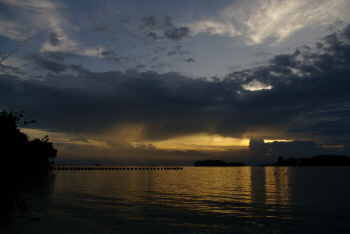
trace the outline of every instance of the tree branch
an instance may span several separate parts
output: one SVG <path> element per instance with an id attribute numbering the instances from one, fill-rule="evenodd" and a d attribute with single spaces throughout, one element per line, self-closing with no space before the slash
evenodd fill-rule
<path id="1" fill-rule="evenodd" d="M 1 51 L 0 49 L 0 64 L 10 56 L 16 52 L 18 51 L 19 45 L 12 51 L 13 52 L 7 53 L 6 50 Z"/>

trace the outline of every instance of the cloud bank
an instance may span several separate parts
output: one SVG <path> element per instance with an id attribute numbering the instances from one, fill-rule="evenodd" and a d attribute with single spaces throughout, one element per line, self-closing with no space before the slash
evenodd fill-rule
<path id="1" fill-rule="evenodd" d="M 102 72 L 94 72 L 75 64 L 63 64 L 56 59 L 44 58 L 35 54 L 26 55 L 26 59 L 47 73 L 40 79 L 23 79 L 13 74 L 1 74 L 1 90 L 2 108 L 23 109 L 38 113 L 38 120 L 43 123 L 42 128 L 58 131 L 85 132 L 105 131 L 112 126 L 137 125 L 142 127 L 138 137 L 148 140 L 161 140 L 183 135 L 199 133 L 219 134 L 225 136 L 240 137 L 258 135 L 264 138 L 277 139 L 296 138 L 311 139 L 316 135 L 327 141 L 342 139 L 344 144 L 348 144 L 349 117 L 349 93 L 347 88 L 349 84 L 349 25 L 342 32 L 330 34 L 322 39 L 317 48 L 322 44 L 322 49 L 303 47 L 297 48 L 293 54 L 284 54 L 275 56 L 268 65 L 229 74 L 221 80 L 195 79 L 176 73 L 139 72 L 134 70 Z M 253 82 L 264 88 L 253 91 L 244 88 Z M 115 55 L 106 53 L 102 55 L 109 59 Z"/>

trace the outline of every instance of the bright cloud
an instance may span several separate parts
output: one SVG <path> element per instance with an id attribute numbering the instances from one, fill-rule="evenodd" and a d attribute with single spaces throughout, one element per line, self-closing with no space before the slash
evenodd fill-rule
<path id="1" fill-rule="evenodd" d="M 349 9 L 349 5 L 344 1 L 340 0 L 328 1 L 302 1 L 265 0 L 261 1 L 236 1 L 225 9 L 218 12 L 218 18 L 204 19 L 191 25 L 195 34 L 202 33 L 218 34 L 222 36 L 230 36 L 228 37 L 242 36 L 245 43 L 249 45 L 254 45 L 264 43 L 267 39 L 271 38 L 278 43 L 291 36 L 300 30 L 308 27 L 318 25 L 317 27 L 326 26 L 337 21 L 348 21 L 349 17 L 344 9 Z"/>
<path id="2" fill-rule="evenodd" d="M 19 41 L 23 40 L 29 36 L 33 36 L 43 30 L 50 30 L 59 34 L 63 36 L 60 37 L 65 37 L 63 27 L 62 29 L 62 24 L 69 25 L 61 14 L 59 10 L 65 6 L 59 2 L 55 2 L 43 0 L 19 1 L 8 1 L 2 1 L 2 2 L 8 10 L 8 11 L 17 16 L 16 20 L 14 22 L 12 17 L 8 16 L 1 17 L 1 25 L 4 25 L 4 28 L 1 28 L 0 34 L 11 38 L 15 40 Z M 6 25 L 7 30 L 4 29 Z"/>
<path id="3" fill-rule="evenodd" d="M 247 147 L 249 144 L 249 139 L 245 139 L 229 137 L 225 137 L 215 134 L 211 135 L 205 134 L 195 134 L 197 135 L 192 135 L 177 137 L 170 139 L 162 141 L 153 142 L 152 144 L 156 146 L 157 148 L 162 149 L 167 149 L 167 150 L 175 148 L 181 150 L 189 150 L 187 149 L 196 150 L 213 150 L 218 151 L 227 148 L 232 148 L 233 146 L 238 147 Z"/>

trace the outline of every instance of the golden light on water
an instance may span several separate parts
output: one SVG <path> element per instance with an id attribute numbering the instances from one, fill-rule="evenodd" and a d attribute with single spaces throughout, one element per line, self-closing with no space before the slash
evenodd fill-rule
<path id="1" fill-rule="evenodd" d="M 266 204 L 278 204 L 289 205 L 290 201 L 291 194 L 290 181 L 290 175 L 288 174 L 292 174 L 291 168 L 289 167 L 264 167 L 265 180 L 266 192 Z"/>
<path id="2" fill-rule="evenodd" d="M 79 187 L 87 194 L 95 195 L 96 191 L 100 191 L 97 197 L 113 197 L 112 205 L 122 197 L 127 196 L 123 203 L 129 203 L 131 208 L 133 204 L 137 204 L 145 198 L 143 197 L 149 197 L 148 202 L 156 205 L 160 202 L 169 202 L 168 207 L 196 212 L 200 214 L 214 213 L 222 215 L 233 214 L 239 217 L 250 217 L 253 209 L 252 204 L 263 204 L 268 205 L 269 209 L 267 210 L 270 215 L 275 213 L 275 205 L 283 205 L 287 206 L 291 204 L 291 196 L 293 188 L 291 178 L 293 174 L 293 170 L 289 168 L 266 167 L 262 168 L 254 167 L 224 167 L 202 168 L 190 167 L 180 171 L 162 171 L 158 170 L 154 171 L 115 171 L 111 172 L 99 171 L 89 172 L 82 174 L 75 171 L 64 171 L 65 177 L 56 181 L 56 189 L 74 191 Z M 121 191 L 121 187 L 128 192 Z M 56 199 L 64 199 L 61 197 L 56 197 Z M 129 196 L 130 192 L 134 196 Z M 80 184 L 77 187 L 78 180 Z M 133 207 L 130 211 L 135 210 Z"/>

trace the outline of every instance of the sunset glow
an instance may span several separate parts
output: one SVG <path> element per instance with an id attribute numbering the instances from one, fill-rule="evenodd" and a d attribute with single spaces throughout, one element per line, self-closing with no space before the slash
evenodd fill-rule
<path id="1" fill-rule="evenodd" d="M 181 165 L 193 165 L 193 161 L 210 158 L 244 162 L 251 165 L 257 165 L 274 161 L 280 156 L 289 157 L 309 157 L 320 154 L 350 155 L 349 84 L 350 2 L 341 0 L 327 1 L 323 0 L 287 1 L 267 0 L 201 1 L 156 1 L 81 1 L 19 0 L 0 2 L 1 16 L 0 23 L 7 27 L 0 27 L 0 104 L 0 110 L 25 111 L 24 116 L 37 121 L 23 128 L 31 138 L 41 138 L 47 135 L 58 150 L 57 163 L 68 164 L 88 164 L 103 160 L 107 164 L 147 164 L 163 163 Z"/>
<path id="2" fill-rule="evenodd" d="M 223 137 L 218 135 L 214 135 L 210 136 L 205 134 L 186 136 L 160 141 L 152 142 L 153 145 L 160 149 L 165 149 L 170 150 L 168 149 L 191 150 L 213 150 L 217 151 L 224 150 L 229 148 L 238 147 L 248 147 L 249 143 L 249 139 L 240 139 L 228 137 Z"/>

